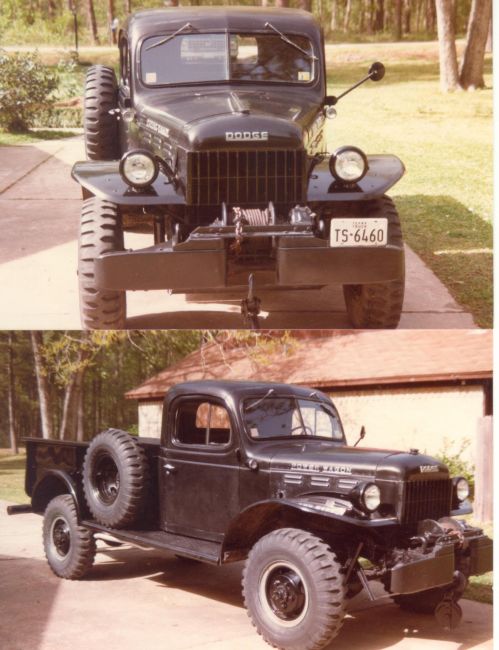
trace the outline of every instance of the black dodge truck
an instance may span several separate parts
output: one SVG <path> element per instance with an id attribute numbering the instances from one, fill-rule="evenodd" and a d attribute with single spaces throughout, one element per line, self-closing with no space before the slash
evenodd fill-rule
<path id="1" fill-rule="evenodd" d="M 88 69 L 84 100 L 84 120 L 87 161 L 75 163 L 72 174 L 83 190 L 78 272 L 82 323 L 85 328 L 121 328 L 126 326 L 126 290 L 169 290 L 179 292 L 249 291 L 241 306 L 250 323 L 256 326 L 259 307 L 256 288 L 309 289 L 342 284 L 348 314 L 354 328 L 385 328 L 398 326 L 404 295 L 404 254 L 399 215 L 386 193 L 404 174 L 404 165 L 393 155 L 369 155 L 341 140 L 341 133 L 334 133 L 335 150 L 327 153 L 324 123 L 336 114 L 334 106 L 340 97 L 327 95 L 323 32 L 310 13 L 295 10 L 249 8 L 183 7 L 139 12 L 129 18 L 119 35 L 120 64 L 118 80 L 113 69 L 98 65 Z M 151 246 L 135 250 L 125 249 L 124 231 L 151 233 Z M 360 83 L 383 78 L 384 65 L 375 62 Z"/>
<path id="2" fill-rule="evenodd" d="M 287 650 L 314 650 L 324 647 L 339 633 L 348 600 L 362 589 L 373 599 L 372 581 L 379 581 L 396 602 L 405 608 L 434 614 L 449 628 L 460 620 L 459 600 L 470 576 L 492 570 L 492 543 L 481 530 L 453 517 L 471 513 L 468 484 L 462 477 L 451 478 L 446 465 L 413 449 L 405 452 L 347 446 L 339 415 L 329 397 L 319 391 L 284 384 L 204 381 L 176 385 L 165 396 L 161 439 L 137 439 L 123 431 L 111 429 L 97 435 L 89 444 L 27 439 L 26 493 L 31 497 L 31 506 L 10 506 L 10 514 L 30 510 L 43 515 L 43 540 L 48 563 L 56 575 L 69 579 L 80 579 L 91 570 L 95 552 L 95 536 L 104 533 L 116 540 L 172 552 L 180 556 L 214 564 L 245 560 L 243 575 L 244 602 L 254 626 L 269 644 Z"/>

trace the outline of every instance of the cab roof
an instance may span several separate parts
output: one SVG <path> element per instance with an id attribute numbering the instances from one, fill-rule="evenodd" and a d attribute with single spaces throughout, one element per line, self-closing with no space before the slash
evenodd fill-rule
<path id="1" fill-rule="evenodd" d="M 316 41 L 320 34 L 319 24 L 309 12 L 295 9 L 283 9 L 252 7 L 213 7 L 209 6 L 197 7 L 190 6 L 138 11 L 127 20 L 124 29 L 131 40 L 136 41 L 146 35 L 174 32 L 189 22 L 194 29 L 204 30 L 257 31 L 264 30 L 266 21 L 272 23 L 276 28 L 285 33 L 300 33 Z"/>
<path id="2" fill-rule="evenodd" d="M 292 395 L 301 398 L 308 398 L 313 394 L 318 399 L 330 402 L 329 397 L 320 391 L 311 388 L 282 383 L 241 381 L 217 380 L 200 380 L 181 383 L 170 388 L 165 397 L 165 405 L 169 405 L 177 396 L 206 396 L 218 398 L 229 403 L 236 403 L 245 398 L 254 395 L 263 396 L 268 390 L 273 389 L 277 395 Z"/>

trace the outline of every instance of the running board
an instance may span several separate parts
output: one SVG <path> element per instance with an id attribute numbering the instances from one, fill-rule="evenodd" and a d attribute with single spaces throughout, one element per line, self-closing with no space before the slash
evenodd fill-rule
<path id="1" fill-rule="evenodd" d="M 151 548 L 168 551 L 189 558 L 213 564 L 221 564 L 221 544 L 216 542 L 202 540 L 158 530 L 123 530 L 108 528 L 88 519 L 81 524 L 94 532 L 105 533 L 121 541 L 143 548 Z"/>

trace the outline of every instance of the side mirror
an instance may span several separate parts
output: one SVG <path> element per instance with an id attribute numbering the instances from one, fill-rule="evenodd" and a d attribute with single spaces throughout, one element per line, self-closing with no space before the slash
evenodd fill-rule
<path id="1" fill-rule="evenodd" d="M 370 67 L 368 73 L 372 81 L 380 81 L 385 75 L 385 69 L 384 65 L 380 62 L 374 62 Z"/>
<path id="2" fill-rule="evenodd" d="M 366 430 L 364 425 L 362 425 L 360 432 L 359 437 L 353 446 L 357 446 L 359 442 L 365 438 L 366 434 Z"/>
<path id="3" fill-rule="evenodd" d="M 383 64 L 379 62 L 374 62 L 370 67 L 367 75 L 362 79 L 349 88 L 338 96 L 333 96 L 327 95 L 324 100 L 324 107 L 334 107 L 340 99 L 370 79 L 373 81 L 379 81 L 385 76 L 385 68 Z"/>

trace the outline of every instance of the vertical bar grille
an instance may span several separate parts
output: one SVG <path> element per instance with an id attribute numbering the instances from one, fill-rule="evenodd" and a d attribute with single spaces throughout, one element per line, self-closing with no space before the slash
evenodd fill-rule
<path id="1" fill-rule="evenodd" d="M 402 516 L 402 523 L 413 523 L 427 518 L 434 519 L 449 515 L 451 506 L 452 490 L 452 482 L 449 478 L 442 480 L 434 480 L 412 481 L 406 483 L 405 492 L 404 510 Z"/>
<path id="2" fill-rule="evenodd" d="M 301 150 L 250 150 L 246 151 L 234 150 L 219 151 L 188 152 L 187 202 L 192 205 L 216 205 L 223 201 L 231 205 L 268 202 L 272 201 L 276 203 L 300 202 L 304 201 L 305 159 L 305 152 Z"/>

